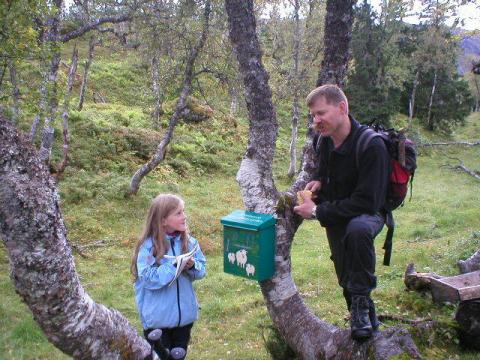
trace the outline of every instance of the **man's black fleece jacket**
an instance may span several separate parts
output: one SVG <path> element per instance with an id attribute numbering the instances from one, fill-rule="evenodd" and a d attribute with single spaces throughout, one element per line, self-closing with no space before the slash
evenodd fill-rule
<path id="1" fill-rule="evenodd" d="M 313 180 L 320 180 L 322 184 L 317 205 L 316 216 L 322 226 L 327 227 L 346 224 L 350 219 L 363 214 L 375 214 L 382 210 L 385 202 L 390 168 L 390 158 L 383 140 L 379 136 L 372 139 L 362 154 L 357 154 L 357 141 L 361 131 L 361 125 L 349 115 L 351 123 L 351 131 L 339 148 L 334 148 L 332 139 L 328 137 L 320 137 L 317 149 L 320 155 L 318 171 Z M 358 169 L 356 162 L 356 155 L 359 155 Z M 318 139 L 313 139 L 315 144 Z"/>

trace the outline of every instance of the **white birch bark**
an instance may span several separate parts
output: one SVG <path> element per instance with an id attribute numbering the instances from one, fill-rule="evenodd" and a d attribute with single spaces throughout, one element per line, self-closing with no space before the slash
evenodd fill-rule
<path id="1" fill-rule="evenodd" d="M 294 18 L 295 26 L 293 43 L 294 41 L 294 50 L 293 55 L 294 61 L 293 74 L 292 78 L 294 85 L 294 96 L 292 108 L 292 124 L 290 148 L 290 163 L 287 175 L 292 178 L 296 173 L 297 153 L 297 135 L 298 131 L 299 109 L 299 63 L 300 41 L 300 22 L 299 18 L 300 4 L 299 0 L 294 0 Z"/>
<path id="2" fill-rule="evenodd" d="M 413 85 L 412 91 L 409 104 L 409 109 L 408 128 L 412 130 L 412 125 L 415 107 L 416 90 L 417 90 L 419 80 L 419 76 L 420 72 L 419 69 L 417 69 L 414 80 Z"/>
<path id="3" fill-rule="evenodd" d="M 50 58 L 48 62 L 44 65 L 46 69 L 46 78 L 44 103 L 46 107 L 44 125 L 42 135 L 42 140 L 39 151 L 39 156 L 42 161 L 49 162 L 54 139 L 54 132 L 53 123 L 57 114 L 58 103 L 57 94 L 57 76 L 60 60 L 60 51 L 57 39 L 59 30 L 61 11 L 63 4 L 63 0 L 56 0 L 52 2 L 55 9 L 52 15 L 47 17 L 45 24 L 44 35 L 41 40 L 44 46 L 48 49 Z"/>
<path id="4" fill-rule="evenodd" d="M 77 110 L 80 111 L 83 109 L 83 105 L 85 98 L 86 91 L 88 80 L 89 70 L 93 61 L 94 51 L 96 43 L 96 39 L 95 35 L 90 35 L 88 55 L 84 65 L 84 71 L 79 100 L 77 107 Z"/>
<path id="5" fill-rule="evenodd" d="M 8 66 L 10 75 L 10 80 L 12 87 L 13 110 L 12 121 L 15 125 L 18 121 L 20 116 L 20 91 L 18 85 L 18 81 L 17 70 L 13 60 L 9 62 Z"/>
<path id="6" fill-rule="evenodd" d="M 32 312 L 35 319 L 51 343 L 64 352 L 77 359 L 142 359 L 150 353 L 150 346 L 135 330 L 119 312 L 94 302 L 81 285 L 75 270 L 75 265 L 60 208 L 59 197 L 53 178 L 50 176 L 47 165 L 37 157 L 37 153 L 31 144 L 19 134 L 12 124 L 0 115 L 0 217 L 0 236 L 7 251 L 11 269 L 11 278 L 17 292 Z"/>
<path id="7" fill-rule="evenodd" d="M 230 111 L 229 115 L 234 118 L 236 117 L 238 110 L 238 92 L 237 87 L 233 84 L 231 85 L 229 85 L 230 105 Z"/>
<path id="8" fill-rule="evenodd" d="M 163 113 L 162 106 L 162 98 L 163 98 L 160 86 L 159 63 L 159 59 L 160 55 L 158 49 L 153 56 L 151 62 L 152 81 L 152 85 L 155 105 L 154 103 L 153 122 L 153 127 L 157 130 L 160 126 L 160 117 Z"/>
<path id="9" fill-rule="evenodd" d="M 305 146 L 301 171 L 292 187 L 285 194 L 279 194 L 273 181 L 271 166 L 275 149 L 278 126 L 268 81 L 268 75 L 262 64 L 260 47 L 256 33 L 256 27 L 252 0 L 225 0 L 229 23 L 229 33 L 237 59 L 245 88 L 245 95 L 249 116 L 250 128 L 247 149 L 237 174 L 237 178 L 247 210 L 263 213 L 275 214 L 277 219 L 276 234 L 275 274 L 271 279 L 263 281 L 260 284 L 272 321 L 291 348 L 303 359 L 388 359 L 395 355 L 406 353 L 415 358 L 420 356 L 411 338 L 406 330 L 391 328 L 384 332 L 376 334 L 374 338 L 365 343 L 354 342 L 350 337 L 350 331 L 340 329 L 316 317 L 307 307 L 300 296 L 291 275 L 290 249 L 294 235 L 302 220 L 293 213 L 296 191 L 303 189 L 316 167 L 316 160 L 312 145 L 312 135 L 310 130 Z"/>
<path id="10" fill-rule="evenodd" d="M 63 111 L 62 115 L 63 123 L 63 148 L 62 146 L 63 153 L 62 160 L 58 166 L 56 175 L 58 179 L 63 173 L 69 161 L 69 147 L 70 143 L 69 126 L 68 119 L 69 121 L 70 101 L 71 95 L 74 82 L 75 76 L 77 70 L 78 56 L 78 51 L 75 44 L 73 51 L 71 64 L 68 75 L 67 86 L 64 101 Z"/>
<path id="11" fill-rule="evenodd" d="M 433 130 L 434 129 L 433 122 L 431 116 L 431 111 L 433 103 L 433 100 L 435 93 L 437 82 L 437 71 L 435 68 L 434 74 L 434 78 L 431 92 L 429 100 L 428 112 L 427 117 L 427 122 L 429 130 Z"/>
<path id="12" fill-rule="evenodd" d="M 130 194 L 135 194 L 138 192 L 142 179 L 160 164 L 164 160 L 166 149 L 173 136 L 174 129 L 180 118 L 182 112 L 186 106 L 187 98 L 190 92 L 192 83 L 194 76 L 194 68 L 196 60 L 207 39 L 209 28 L 209 20 L 211 9 L 211 5 L 210 0 L 207 0 L 205 4 L 204 19 L 204 23 L 201 36 L 196 45 L 191 49 L 185 69 L 182 91 L 177 102 L 175 110 L 169 122 L 169 125 L 166 133 L 157 147 L 155 152 L 149 161 L 138 169 L 132 178 L 129 190 Z"/>

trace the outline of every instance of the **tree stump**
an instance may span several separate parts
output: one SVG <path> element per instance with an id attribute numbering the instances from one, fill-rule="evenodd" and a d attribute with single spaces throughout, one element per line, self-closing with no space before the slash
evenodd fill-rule
<path id="1" fill-rule="evenodd" d="M 462 274 L 475 271 L 480 269 L 480 250 L 478 250 L 469 258 L 465 260 L 459 260 L 457 264 L 459 268 L 460 272 Z"/>
<path id="2" fill-rule="evenodd" d="M 474 299 L 460 302 L 455 318 L 459 326 L 458 329 L 458 334 L 461 345 L 467 348 L 478 350 L 480 350 L 480 299 Z"/>

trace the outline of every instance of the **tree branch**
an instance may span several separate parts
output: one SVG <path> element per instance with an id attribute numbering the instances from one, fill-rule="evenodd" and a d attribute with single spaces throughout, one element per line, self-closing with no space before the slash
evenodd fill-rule
<path id="1" fill-rule="evenodd" d="M 457 263 L 458 266 L 461 274 L 462 274 L 475 271 L 480 269 L 480 250 L 477 250 L 472 256 L 465 260 L 459 260 Z"/>
<path id="2" fill-rule="evenodd" d="M 90 31 L 97 28 L 101 25 L 107 23 L 119 23 L 129 21 L 131 21 L 133 17 L 131 13 L 114 16 L 103 17 L 92 22 L 88 24 L 82 26 L 77 29 L 70 32 L 66 34 L 60 35 L 58 40 L 62 42 L 66 42 L 72 39 L 77 38 Z"/>
<path id="3" fill-rule="evenodd" d="M 114 35 L 125 48 L 131 48 L 136 50 L 141 44 L 140 42 L 128 43 L 127 37 L 132 34 L 133 34 L 133 32 L 125 33 L 121 33 L 114 30 L 116 29 L 110 28 L 98 28 L 100 29 L 96 29 L 101 33 L 110 33 Z"/>
<path id="4" fill-rule="evenodd" d="M 472 170 L 468 168 L 464 165 L 463 161 L 457 158 L 456 158 L 448 157 L 453 160 L 457 160 L 460 164 L 457 165 L 445 164 L 440 167 L 442 167 L 456 171 L 460 171 L 464 172 L 478 180 L 480 180 L 480 172 L 475 170 Z"/>
<path id="5" fill-rule="evenodd" d="M 420 291 L 426 291 L 430 290 L 431 284 L 431 278 L 439 279 L 443 277 L 433 273 L 419 273 L 415 271 L 414 263 L 411 263 L 407 266 L 404 277 L 404 282 L 407 288 L 411 290 Z"/>
<path id="6" fill-rule="evenodd" d="M 129 194 L 136 194 L 140 188 L 140 183 L 144 177 L 154 169 L 164 160 L 167 147 L 173 136 L 174 129 L 180 118 L 182 112 L 186 106 L 186 101 L 191 89 L 193 79 L 195 62 L 207 39 L 209 30 L 209 24 L 211 9 L 211 4 L 210 0 L 206 0 L 204 14 L 204 21 L 202 33 L 196 44 L 192 48 L 188 57 L 185 69 L 182 91 L 177 102 L 175 110 L 171 118 L 170 119 L 167 131 L 158 146 L 155 152 L 147 163 L 141 166 L 136 172 L 132 178 L 130 185 Z"/>
<path id="7" fill-rule="evenodd" d="M 420 148 L 425 147 L 429 147 L 448 146 L 479 146 L 480 144 L 480 139 L 476 141 L 469 142 L 465 141 L 445 142 L 427 143 L 417 144 L 416 146 Z"/>

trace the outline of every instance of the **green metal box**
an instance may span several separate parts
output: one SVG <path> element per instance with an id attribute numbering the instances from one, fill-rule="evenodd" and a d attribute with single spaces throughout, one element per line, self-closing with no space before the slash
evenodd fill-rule
<path id="1" fill-rule="evenodd" d="M 259 281 L 265 280 L 271 278 L 275 272 L 275 264 L 274 260 L 276 239 L 275 234 L 275 227 L 276 219 L 271 215 L 245 211 L 241 210 L 236 210 L 221 219 L 224 228 L 224 272 L 235 275 Z"/>

